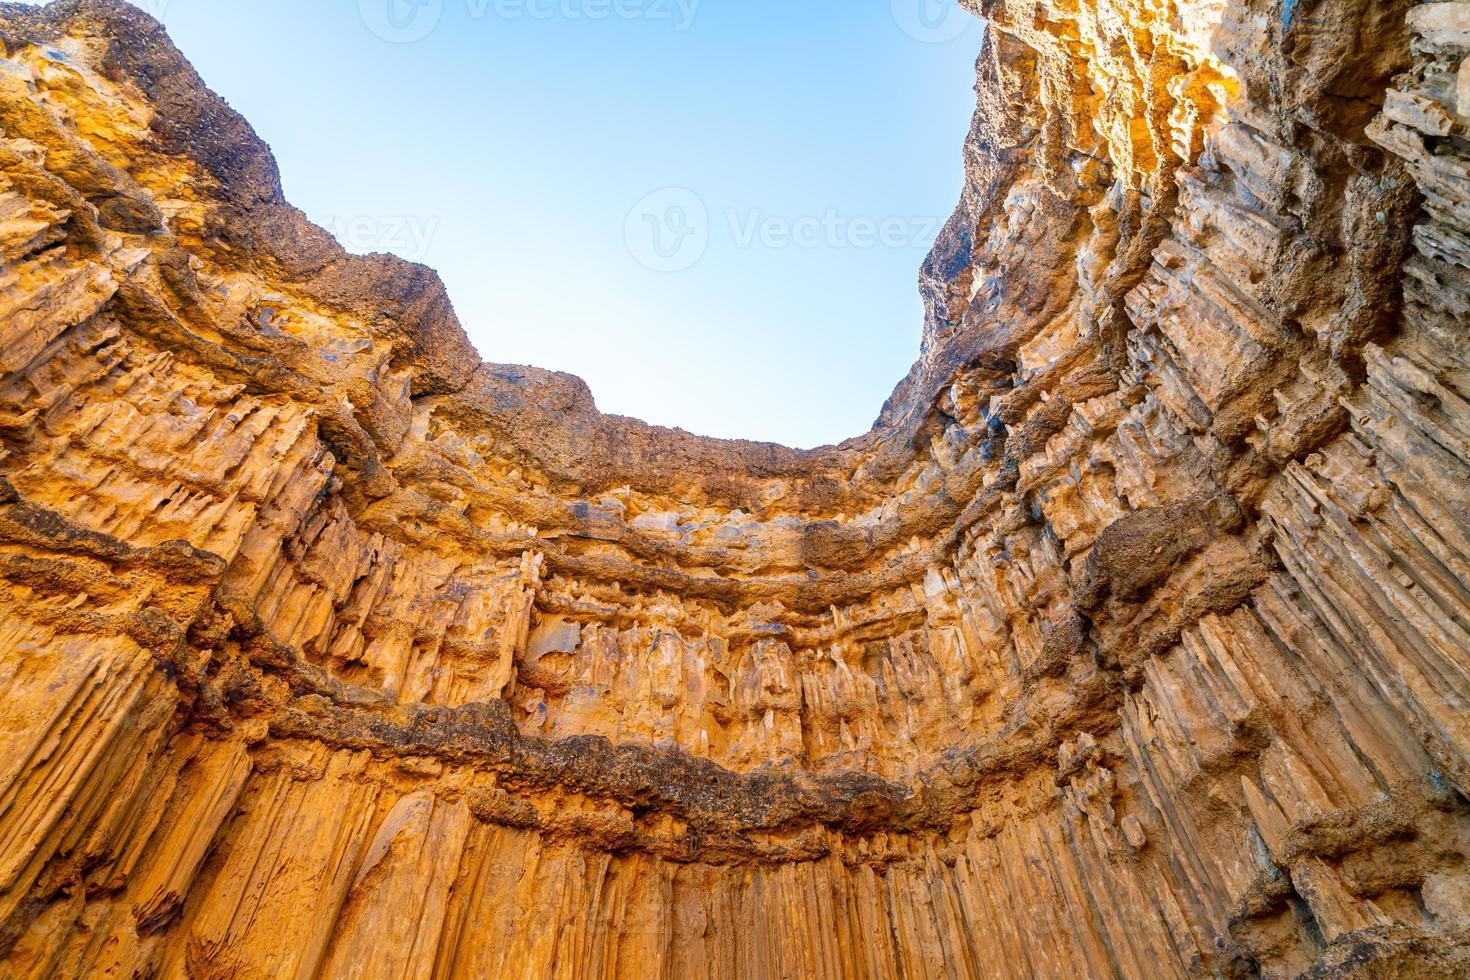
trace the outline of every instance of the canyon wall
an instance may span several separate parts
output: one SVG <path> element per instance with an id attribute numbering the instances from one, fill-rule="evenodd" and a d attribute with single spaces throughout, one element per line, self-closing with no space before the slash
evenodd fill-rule
<path id="1" fill-rule="evenodd" d="M 433 273 L 386 256 L 352 257 L 286 203 L 269 149 L 202 83 L 152 20 L 117 0 L 64 0 L 42 8 L 0 3 L 0 975 L 22 977 L 1456 977 L 1470 972 L 1470 3 L 1399 0 L 965 0 L 987 22 L 963 199 L 921 274 L 929 314 L 919 360 L 867 435 L 815 452 L 705 439 L 600 414 L 577 378 L 479 361 Z"/>

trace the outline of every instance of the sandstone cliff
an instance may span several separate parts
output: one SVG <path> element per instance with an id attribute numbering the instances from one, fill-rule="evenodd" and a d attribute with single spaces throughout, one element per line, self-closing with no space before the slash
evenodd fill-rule
<path id="1" fill-rule="evenodd" d="M 4 977 L 1446 977 L 1470 974 L 1470 3 L 1399 0 L 965 0 L 988 21 L 963 200 L 921 276 L 930 311 L 921 357 L 870 434 L 817 452 L 708 440 L 600 414 L 576 378 L 478 361 L 433 273 L 388 257 L 352 258 L 284 201 L 270 151 L 201 81 L 153 22 L 118 0 L 65 0 L 41 9 L 0 3 L 0 967 Z"/>

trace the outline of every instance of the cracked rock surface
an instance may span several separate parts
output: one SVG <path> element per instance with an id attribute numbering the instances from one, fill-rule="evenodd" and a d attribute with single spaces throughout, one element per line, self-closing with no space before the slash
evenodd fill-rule
<path id="1" fill-rule="evenodd" d="M 434 273 L 388 256 L 353 257 L 285 201 L 270 150 L 197 76 L 154 21 L 119 0 L 60 0 L 44 9 L 0 2 L 0 977 L 271 978 L 1464 977 L 1470 966 L 1470 3 L 1402 0 L 963 0 L 987 22 L 962 200 L 920 275 L 928 312 L 921 355 L 868 434 L 816 451 L 707 439 L 599 413 L 581 380 L 532 368 L 480 362 Z"/>

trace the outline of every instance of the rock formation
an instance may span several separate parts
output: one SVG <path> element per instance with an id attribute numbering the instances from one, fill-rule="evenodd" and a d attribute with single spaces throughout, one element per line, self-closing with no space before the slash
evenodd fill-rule
<path id="1" fill-rule="evenodd" d="M 706 439 L 601 414 L 576 378 L 478 361 L 433 273 L 387 256 L 352 257 L 284 201 L 270 151 L 201 81 L 152 20 L 117 0 L 61 0 L 44 9 L 0 3 L 0 971 L 5 977 L 1450 977 L 1470 974 L 1470 3 L 1402 0 L 965 0 L 988 23 L 963 199 L 921 275 L 929 312 L 921 356 L 869 434 L 816 452 Z"/>

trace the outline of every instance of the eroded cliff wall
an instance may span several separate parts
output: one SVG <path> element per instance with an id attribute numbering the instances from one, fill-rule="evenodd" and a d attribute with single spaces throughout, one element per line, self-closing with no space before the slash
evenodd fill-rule
<path id="1" fill-rule="evenodd" d="M 922 274 L 930 312 L 921 357 L 870 434 L 814 453 L 708 440 L 599 414 L 576 378 L 478 361 L 433 274 L 387 257 L 352 258 L 284 202 L 270 152 L 200 81 L 152 21 L 116 0 L 65 0 L 41 9 L 0 3 L 0 972 L 7 976 L 376 977 L 907 977 L 1466 976 L 1470 964 L 1470 66 L 1470 3 L 1343 0 L 966 0 L 988 21 L 963 201 Z"/>

